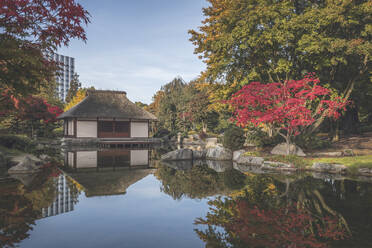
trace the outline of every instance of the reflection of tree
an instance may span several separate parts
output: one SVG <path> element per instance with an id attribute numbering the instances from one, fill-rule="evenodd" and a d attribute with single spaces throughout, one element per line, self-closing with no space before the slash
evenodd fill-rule
<path id="1" fill-rule="evenodd" d="M 324 200 L 318 191 L 314 190 L 312 195 L 315 199 L 288 199 L 288 195 L 282 195 L 288 188 L 284 184 L 279 182 L 268 176 L 258 176 L 252 175 L 248 177 L 245 188 L 229 197 L 222 198 L 220 197 L 215 200 L 208 202 L 211 206 L 211 210 L 204 219 L 200 218 L 194 222 L 199 225 L 207 225 L 204 229 L 197 229 L 196 231 L 200 238 L 205 241 L 208 247 L 326 247 L 329 241 L 333 241 L 347 237 L 349 233 L 345 219 L 339 214 L 326 205 Z M 299 192 L 307 191 L 305 183 L 303 190 L 295 190 Z"/>
<path id="2" fill-rule="evenodd" d="M 53 166 L 45 169 L 39 174 L 37 176 L 30 185 L 26 186 L 15 180 L 10 183 L 9 182 L 0 184 L 0 247 L 13 247 L 20 242 L 29 236 L 28 232 L 33 229 L 33 225 L 35 225 L 35 220 L 41 217 L 41 209 L 50 206 L 53 202 L 56 196 L 57 190 L 55 177 L 57 177 L 59 173 Z"/>
<path id="3" fill-rule="evenodd" d="M 223 173 L 218 173 L 212 169 L 209 168 L 205 165 L 196 165 L 188 170 L 177 170 L 164 165 L 160 165 L 156 173 L 156 175 L 162 183 L 162 191 L 176 199 L 180 199 L 184 196 L 192 198 L 196 198 L 200 199 L 205 197 L 223 193 L 227 193 L 234 189 L 240 189 L 244 184 L 245 176 L 233 169 L 227 170 Z"/>

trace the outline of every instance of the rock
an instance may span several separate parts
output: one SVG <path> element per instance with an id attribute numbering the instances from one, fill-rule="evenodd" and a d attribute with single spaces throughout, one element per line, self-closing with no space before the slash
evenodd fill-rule
<path id="1" fill-rule="evenodd" d="M 230 149 L 222 147 L 223 146 L 215 146 L 217 147 L 209 148 L 207 149 L 206 156 L 207 159 L 216 160 L 232 160 L 232 152 Z"/>
<path id="2" fill-rule="evenodd" d="M 278 155 L 288 155 L 287 150 L 287 145 L 286 143 L 282 143 L 277 145 L 272 149 L 271 154 Z M 293 144 L 291 144 L 290 147 L 290 154 L 291 154 L 303 157 L 307 155 L 302 151 L 302 149 L 297 146 Z"/>
<path id="3" fill-rule="evenodd" d="M 345 172 L 347 168 L 346 166 L 341 164 L 337 164 L 321 163 L 315 162 L 314 164 L 313 162 L 312 168 L 313 170 L 322 172 L 337 173 L 341 173 Z"/>
<path id="4" fill-rule="evenodd" d="M 264 163 L 264 158 L 260 157 L 251 156 L 247 156 L 241 155 L 236 162 L 239 164 L 255 165 L 260 166 Z"/>
<path id="5" fill-rule="evenodd" d="M 192 160 L 193 158 L 193 151 L 190 149 L 180 149 L 178 150 L 172 151 L 162 155 L 161 158 L 161 160 Z"/>
<path id="6" fill-rule="evenodd" d="M 340 157 L 344 154 L 343 153 L 339 151 L 334 151 L 336 152 L 324 152 L 314 153 L 313 156 L 320 157 Z"/>
<path id="7" fill-rule="evenodd" d="M 219 173 L 224 172 L 225 170 L 233 168 L 233 165 L 232 161 L 223 161 L 211 160 L 207 160 L 206 162 L 208 167 L 214 170 Z"/>
<path id="8" fill-rule="evenodd" d="M 372 176 L 372 168 L 359 168 L 358 171 L 359 174 L 364 175 Z"/>
<path id="9" fill-rule="evenodd" d="M 344 155 L 342 156 L 355 156 L 355 155 L 352 149 L 347 149 L 343 150 L 342 154 Z"/>
<path id="10" fill-rule="evenodd" d="M 21 161 L 16 165 L 11 167 L 8 171 L 9 174 L 16 173 L 34 173 L 40 170 L 40 164 L 41 166 L 40 160 L 34 160 L 30 157 L 32 156 L 24 156 L 23 160 Z"/>
<path id="11" fill-rule="evenodd" d="M 216 138 L 206 138 L 205 140 L 206 144 L 206 148 L 215 147 L 217 146 L 218 139 Z"/>
<path id="12" fill-rule="evenodd" d="M 297 168 L 293 167 L 289 164 L 284 163 L 280 162 L 270 161 L 264 161 L 262 167 L 260 167 L 264 170 L 297 170 Z"/>
<path id="13" fill-rule="evenodd" d="M 205 159 L 206 155 L 206 151 L 204 150 L 193 150 L 193 159 Z"/>
<path id="14" fill-rule="evenodd" d="M 233 161 L 237 161 L 241 155 L 243 155 L 246 151 L 243 149 L 235 151 L 233 153 Z"/>

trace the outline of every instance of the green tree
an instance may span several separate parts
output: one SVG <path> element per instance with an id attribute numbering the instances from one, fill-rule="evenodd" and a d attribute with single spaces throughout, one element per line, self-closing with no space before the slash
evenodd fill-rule
<path id="1" fill-rule="evenodd" d="M 79 80 L 79 76 L 76 72 L 73 76 L 72 80 L 71 80 L 69 89 L 66 96 L 66 103 L 69 103 L 77 93 L 78 91 L 81 87 L 81 82 Z"/>
<path id="2" fill-rule="evenodd" d="M 206 18 L 199 30 L 190 30 L 191 40 L 196 47 L 195 51 L 206 64 L 207 68 L 202 74 L 200 80 L 213 83 L 222 82 L 230 85 L 237 81 L 243 84 L 253 81 L 270 82 L 301 78 L 305 72 L 315 72 L 322 82 L 328 83 L 332 87 L 337 89 L 338 93 L 352 99 L 357 113 L 363 108 L 359 96 L 366 93 L 362 91 L 370 81 L 371 67 L 372 6 L 368 0 L 356 1 L 328 1 L 324 0 L 316 1 L 294 0 L 275 1 L 255 0 L 209 0 L 210 6 L 202 9 Z"/>

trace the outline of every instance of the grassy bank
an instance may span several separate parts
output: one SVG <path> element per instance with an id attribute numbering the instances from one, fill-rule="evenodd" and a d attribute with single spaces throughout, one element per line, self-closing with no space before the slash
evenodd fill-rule
<path id="1" fill-rule="evenodd" d="M 342 164 L 346 166 L 347 166 L 349 172 L 355 174 L 359 168 L 372 168 L 372 155 L 366 155 L 362 156 L 343 157 L 327 158 L 315 158 L 311 161 L 314 162 L 328 163 L 337 164 Z"/>

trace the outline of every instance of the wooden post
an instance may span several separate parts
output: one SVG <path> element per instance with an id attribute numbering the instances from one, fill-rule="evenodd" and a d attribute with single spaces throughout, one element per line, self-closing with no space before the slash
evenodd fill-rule
<path id="1" fill-rule="evenodd" d="M 74 118 L 74 131 L 73 129 L 74 133 L 74 136 L 76 139 L 77 135 L 77 118 Z"/>

